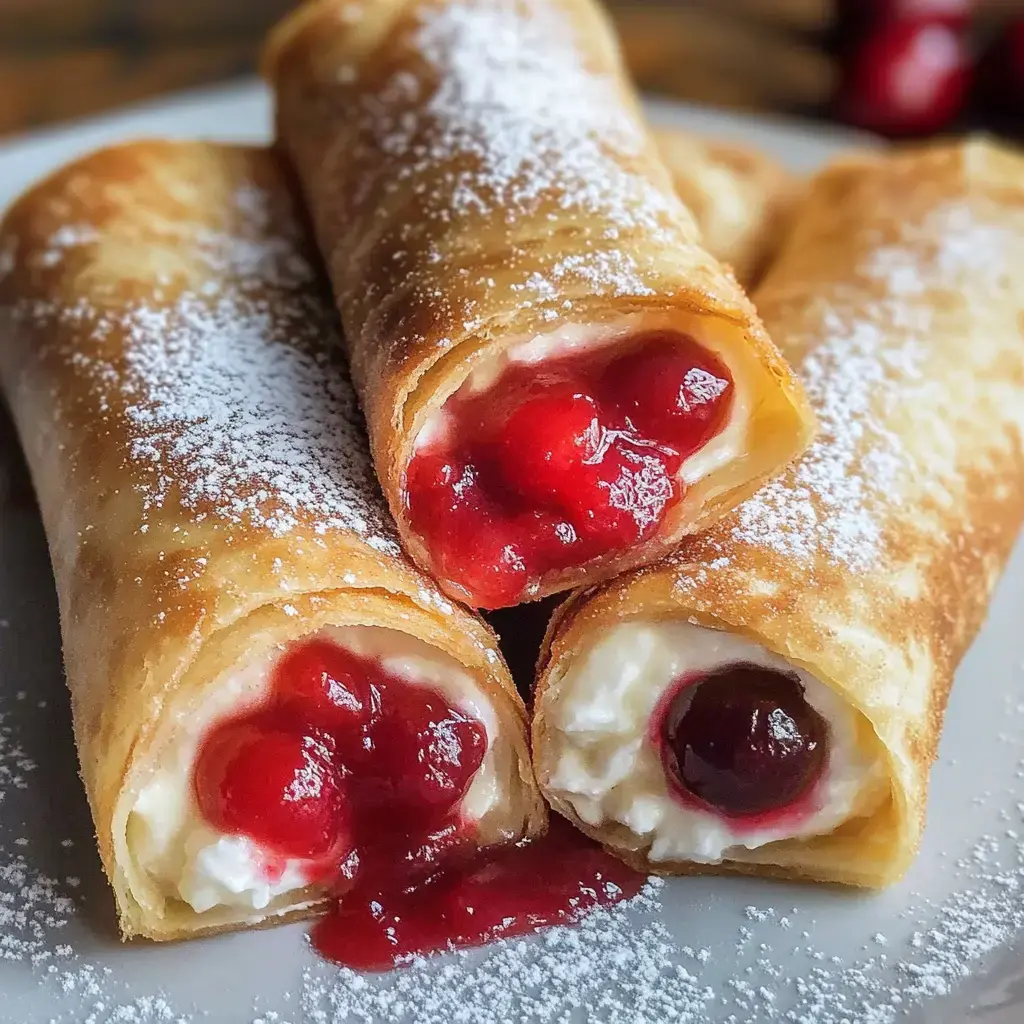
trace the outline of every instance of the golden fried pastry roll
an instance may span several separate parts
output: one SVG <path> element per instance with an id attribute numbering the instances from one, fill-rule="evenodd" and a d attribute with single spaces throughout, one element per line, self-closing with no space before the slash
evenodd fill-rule
<path id="1" fill-rule="evenodd" d="M 693 214 L 700 229 L 703 244 L 716 259 L 731 266 L 739 282 L 746 288 L 752 287 L 767 267 L 785 232 L 797 195 L 796 178 L 770 155 L 750 147 L 703 137 L 686 130 L 655 126 L 653 133 L 659 154 L 670 173 L 677 193 Z"/>
<path id="2" fill-rule="evenodd" d="M 490 632 L 479 619 L 451 604 L 403 555 L 375 482 L 354 398 L 334 351 L 339 344 L 334 311 L 316 271 L 278 164 L 269 151 L 190 143 L 142 142 L 96 153 L 60 171 L 17 202 L 0 229 L 0 374 L 31 468 L 52 556 L 81 771 L 124 934 L 169 939 L 272 921 L 313 910 L 367 872 L 389 872 L 410 850 L 446 842 L 487 845 L 521 837 L 544 826 L 528 760 L 524 711 Z"/>
<path id="3" fill-rule="evenodd" d="M 592 0 L 318 0 L 299 9 L 271 35 L 264 66 L 276 94 L 278 131 L 305 191 L 341 312 L 353 375 L 367 418 L 377 472 L 408 551 L 455 596 L 475 606 L 500 607 L 544 596 L 649 561 L 748 496 L 807 445 L 813 425 L 804 396 L 732 275 L 707 253 L 649 138 L 610 30 Z"/>
<path id="4" fill-rule="evenodd" d="M 533 730 L 535 770 L 550 804 L 631 863 L 670 874 L 704 866 L 866 886 L 882 886 L 900 877 L 915 856 L 924 826 L 928 779 L 956 666 L 976 634 L 1024 513 L 1024 157 L 986 142 L 970 141 L 836 166 L 815 181 L 778 260 L 754 299 L 805 384 L 822 424 L 820 438 L 786 474 L 661 563 L 575 595 L 556 613 L 541 660 Z"/>

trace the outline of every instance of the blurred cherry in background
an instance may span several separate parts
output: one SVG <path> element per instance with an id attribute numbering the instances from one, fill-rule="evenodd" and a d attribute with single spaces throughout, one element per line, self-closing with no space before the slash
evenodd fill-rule
<path id="1" fill-rule="evenodd" d="M 843 65 L 841 81 L 831 108 L 841 121 L 894 137 L 918 136 L 976 128 L 991 128 L 1024 137 L 1024 16 L 1023 5 L 1007 2 L 995 5 L 964 0 L 842 0 L 837 47 Z"/>
<path id="2" fill-rule="evenodd" d="M 966 107 L 973 70 L 971 56 L 962 30 L 940 20 L 899 19 L 884 22 L 857 47 L 848 60 L 845 77 L 837 100 L 837 111 L 842 119 L 857 126 L 891 135 L 922 135 L 948 128 Z"/>

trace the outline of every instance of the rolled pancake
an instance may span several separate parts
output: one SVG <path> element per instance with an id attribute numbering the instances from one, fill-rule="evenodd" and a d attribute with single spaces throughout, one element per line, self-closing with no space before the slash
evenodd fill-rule
<path id="1" fill-rule="evenodd" d="M 366 728 L 432 698 L 484 740 L 475 774 L 446 811 L 469 840 L 482 846 L 517 839 L 543 827 L 544 816 L 528 762 L 524 710 L 488 627 L 450 602 L 403 554 L 375 481 L 353 392 L 339 360 L 335 314 L 278 163 L 269 151 L 193 143 L 141 142 L 95 153 L 63 169 L 15 203 L 0 227 L 0 378 L 27 455 L 47 534 L 59 600 L 65 660 L 81 772 L 124 935 L 168 940 L 310 914 L 345 883 L 334 868 L 350 837 L 339 825 L 329 852 L 297 854 L 294 828 L 333 827 L 360 793 L 361 768 L 341 798 L 326 744 L 338 740 L 328 727 L 313 736 L 306 724 L 314 698 L 289 693 L 294 721 L 275 737 L 301 759 L 273 802 L 247 809 L 282 832 L 276 846 L 243 824 L 228 828 L 206 811 L 197 766 L 210 741 L 240 718 L 279 711 L 283 698 L 274 687 L 295 656 L 317 653 L 365 674 L 351 685 L 387 680 L 384 708 Z M 352 698 L 355 716 L 366 708 L 334 669 L 323 713 Z M 257 765 L 251 779 L 265 788 L 291 767 L 284 760 Z M 402 812 L 393 813 L 390 828 L 402 829 Z"/>
<path id="2" fill-rule="evenodd" d="M 715 258 L 731 267 L 741 285 L 749 290 L 756 285 L 783 240 L 798 193 L 798 179 L 770 155 L 751 147 L 704 137 L 685 130 L 656 126 L 652 131 L 660 156 L 671 175 L 676 192 L 692 213 L 700 229 L 702 243 Z"/>
<path id="3" fill-rule="evenodd" d="M 928 782 L 954 671 L 983 621 L 988 602 L 1021 523 L 1024 500 L 1024 157 L 983 140 L 842 163 L 816 178 L 774 267 L 754 299 L 805 384 L 821 422 L 820 438 L 794 466 L 706 534 L 690 539 L 662 563 L 572 596 L 554 616 L 542 655 L 533 725 L 535 769 L 549 804 L 630 862 L 658 872 L 679 873 L 707 867 L 878 887 L 900 878 L 916 854 L 924 827 Z"/>
<path id="4" fill-rule="evenodd" d="M 647 132 L 608 23 L 592 0 L 316 0 L 291 15 L 271 36 L 263 65 L 276 97 L 278 132 L 304 190 L 340 308 L 353 375 L 367 419 L 377 472 L 408 551 L 456 597 L 478 607 L 504 607 L 606 577 L 664 554 L 685 534 L 704 527 L 752 492 L 807 445 L 813 425 L 803 395 L 734 277 L 702 247 L 694 220 L 676 196 Z"/>

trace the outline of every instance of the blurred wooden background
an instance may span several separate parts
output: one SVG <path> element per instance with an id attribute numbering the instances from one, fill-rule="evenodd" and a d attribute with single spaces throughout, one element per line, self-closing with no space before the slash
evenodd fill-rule
<path id="1" fill-rule="evenodd" d="M 0 0 L 0 134 L 80 116 L 186 87 L 228 79 L 251 71 L 265 30 L 296 2 L 292 0 Z M 830 94 L 836 70 L 820 41 L 833 19 L 834 0 L 686 0 L 634 3 L 623 0 L 613 5 L 631 63 L 644 86 L 701 101 L 742 107 L 791 109 L 816 107 Z"/>
<path id="2" fill-rule="evenodd" d="M 263 34 L 296 0 L 0 0 L 0 135 L 86 114 L 191 86 L 225 80 L 252 71 Z M 643 88 L 705 103 L 749 109 L 807 113 L 824 110 L 837 81 L 836 34 L 837 0 L 610 0 L 632 69 Z M 1021 6 L 1020 0 L 980 0 L 989 11 Z"/>

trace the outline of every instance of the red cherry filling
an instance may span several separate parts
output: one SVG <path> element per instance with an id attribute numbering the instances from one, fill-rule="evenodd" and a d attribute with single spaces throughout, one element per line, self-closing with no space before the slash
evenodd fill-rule
<path id="1" fill-rule="evenodd" d="M 660 719 L 660 736 L 663 762 L 670 778 L 682 792 L 732 818 L 761 815 L 787 810 L 809 792 L 825 767 L 828 748 L 828 725 L 806 700 L 802 685 L 795 677 L 748 665 L 736 665 L 684 684 L 672 698 Z"/>
<path id="2" fill-rule="evenodd" d="M 474 773 L 486 754 L 486 736 L 480 724 L 449 705 L 441 697 L 428 695 L 425 699 L 384 708 L 385 720 L 369 735 L 359 776 L 368 784 L 353 798 L 363 807 L 386 806 L 391 814 L 400 809 L 407 818 L 419 822 L 424 816 L 448 810 L 461 799 L 468 785 L 467 767 Z"/>
<path id="3" fill-rule="evenodd" d="M 614 397 L 621 413 L 633 428 L 649 438 L 663 438 L 674 447 L 680 462 L 705 445 L 720 429 L 722 417 L 721 400 L 730 386 L 729 378 L 717 368 L 712 369 L 694 360 L 689 369 L 683 366 L 674 347 L 652 348 L 641 361 L 628 355 L 611 362 L 603 375 L 602 386 Z"/>
<path id="4" fill-rule="evenodd" d="M 434 542 L 431 550 L 436 573 L 445 579 L 456 580 L 484 607 L 501 607 L 515 603 L 529 581 L 520 548 L 521 524 L 501 519 L 479 482 L 475 468 L 460 461 L 443 449 L 432 449 L 415 456 L 407 473 L 407 492 L 417 531 L 424 537 L 433 537 L 443 529 L 444 543 Z"/>
<path id="5" fill-rule="evenodd" d="M 630 546 L 653 535 L 684 490 L 677 476 L 681 463 L 722 430 L 732 401 L 732 382 L 726 367 L 689 337 L 653 331 L 638 338 L 625 355 L 598 354 L 549 361 L 542 365 L 511 365 L 486 393 L 453 397 L 446 405 L 447 435 L 417 451 L 406 473 L 406 496 L 413 527 L 431 553 L 437 574 L 462 588 L 477 606 L 496 608 L 516 604 L 542 576 Z"/>
<path id="6" fill-rule="evenodd" d="M 314 947 L 327 958 L 360 970 L 380 970 L 394 966 L 400 958 L 456 947 L 475 946 L 500 938 L 526 934 L 548 925 L 573 923 L 593 907 L 610 905 L 635 895 L 644 883 L 644 876 L 629 869 L 556 815 L 552 817 L 548 832 L 541 839 L 493 851 L 450 865 L 447 871 L 433 875 L 417 888 L 383 894 L 361 891 L 345 899 L 313 928 Z"/>
<path id="7" fill-rule="evenodd" d="M 270 853 L 280 856 L 314 860 L 328 855 L 333 849 L 345 845 L 347 826 L 341 779 L 332 764 L 330 746 L 315 733 L 304 735 L 276 727 L 272 721 L 235 721 L 221 728 L 204 744 L 196 766 L 196 778 L 203 780 L 196 790 L 201 812 L 209 823 L 224 832 L 247 834 Z"/>
<path id="8" fill-rule="evenodd" d="M 460 804 L 487 751 L 484 726 L 451 705 L 436 691 L 410 684 L 386 671 L 379 661 L 361 657 L 327 642 L 313 641 L 294 648 L 277 664 L 271 695 L 263 706 L 215 726 L 202 742 L 193 771 L 193 786 L 200 812 L 210 824 L 224 832 L 249 836 L 261 847 L 267 880 L 278 881 L 285 857 L 310 861 L 309 882 L 336 881 L 340 896 L 334 910 L 313 931 L 314 946 L 325 957 L 358 969 L 383 970 L 410 956 L 531 932 L 550 924 L 571 923 L 593 906 L 613 904 L 638 892 L 644 879 L 569 826 L 558 822 L 541 840 L 496 850 L 477 851 L 471 824 L 461 819 Z"/>
<path id="9" fill-rule="evenodd" d="M 313 641 L 294 648 L 282 659 L 276 670 L 278 679 L 287 681 L 278 694 L 278 700 L 295 714 L 299 720 L 330 730 L 366 730 L 379 713 L 379 698 L 365 672 L 365 663 L 338 646 L 325 641 Z"/>
<path id="10" fill-rule="evenodd" d="M 487 737 L 483 725 L 460 712 L 434 690 L 409 684 L 386 671 L 378 661 L 359 656 L 327 642 L 315 641 L 293 648 L 276 666 L 271 696 L 262 707 L 216 725 L 204 739 L 194 768 L 193 785 L 200 811 L 209 823 L 224 832 L 249 836 L 268 854 L 312 861 L 330 860 L 335 867 L 352 854 L 387 845 L 388 853 L 358 870 L 372 875 L 376 860 L 379 868 L 393 874 L 393 862 L 414 861 L 426 845 L 450 844 L 462 828 L 458 807 L 486 753 Z M 321 877 L 323 864 L 312 865 L 311 874 Z"/>
<path id="11" fill-rule="evenodd" d="M 526 501 L 568 512 L 576 507 L 575 494 L 564 486 L 566 477 L 586 467 L 600 463 L 599 450 L 602 434 L 598 405 L 593 398 L 580 392 L 570 384 L 559 384 L 546 389 L 542 380 L 525 394 L 516 396 L 519 400 L 508 414 L 495 445 L 495 468 L 504 484 Z"/>

